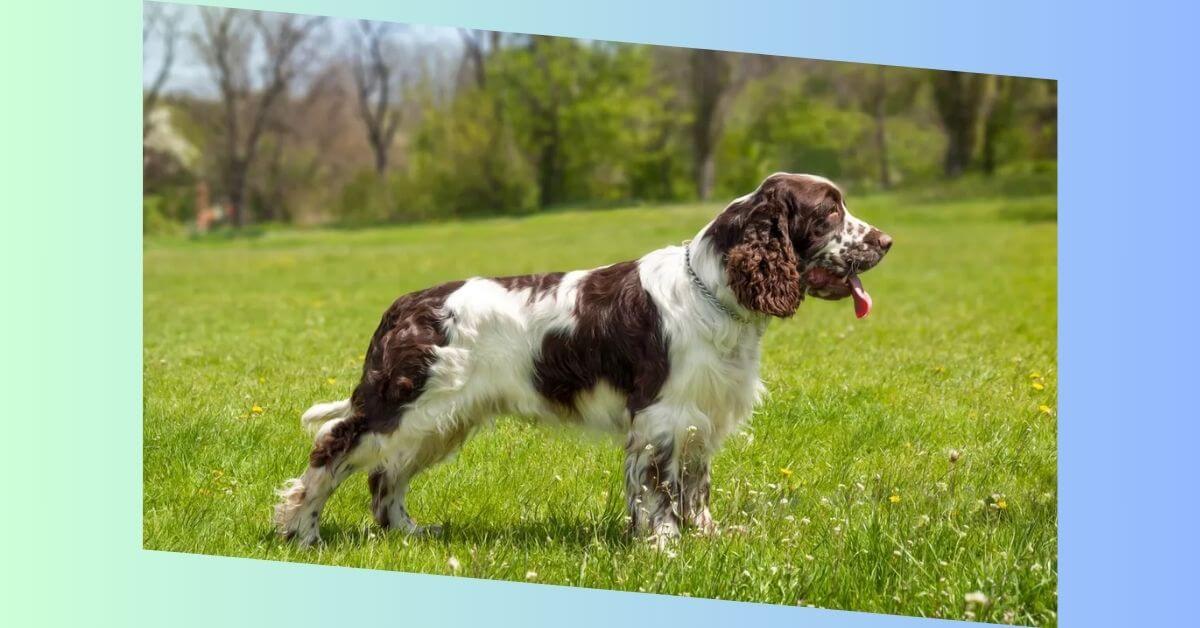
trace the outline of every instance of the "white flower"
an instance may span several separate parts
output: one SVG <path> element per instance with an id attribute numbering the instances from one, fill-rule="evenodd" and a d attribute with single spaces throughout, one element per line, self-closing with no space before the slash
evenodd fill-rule
<path id="1" fill-rule="evenodd" d="M 983 592 L 978 591 L 965 594 L 964 599 L 967 604 L 987 605 L 989 601 L 988 597 Z"/>
<path id="2" fill-rule="evenodd" d="M 525 579 L 528 581 L 532 581 L 537 580 L 538 576 L 537 572 L 532 570 L 528 570 L 525 575 Z"/>
<path id="3" fill-rule="evenodd" d="M 461 565 L 459 560 L 454 556 L 450 556 L 447 563 L 450 569 L 455 572 L 459 571 Z"/>

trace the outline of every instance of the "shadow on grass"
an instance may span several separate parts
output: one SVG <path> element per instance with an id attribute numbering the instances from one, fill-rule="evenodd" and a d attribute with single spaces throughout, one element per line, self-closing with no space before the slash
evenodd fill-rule
<path id="1" fill-rule="evenodd" d="M 414 540 L 426 543 L 447 545 L 460 544 L 480 544 L 521 546 L 562 545 L 582 548 L 599 543 L 611 547 L 627 547 L 633 544 L 633 539 L 620 519 L 595 520 L 579 517 L 553 516 L 546 519 L 522 522 L 506 526 L 480 520 L 441 523 L 442 531 L 435 535 L 410 537 Z M 405 532 L 393 529 L 382 529 L 376 525 L 348 524 L 335 521 L 326 521 L 321 524 L 321 538 L 325 547 L 358 546 L 380 542 L 382 537 L 402 539 Z M 285 543 L 272 528 L 265 528 L 260 536 L 261 540 L 268 543 Z"/>

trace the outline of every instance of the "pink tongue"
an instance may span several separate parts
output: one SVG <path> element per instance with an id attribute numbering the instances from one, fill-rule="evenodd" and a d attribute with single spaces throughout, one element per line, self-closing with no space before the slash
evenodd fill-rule
<path id="1" fill-rule="evenodd" d="M 848 281 L 852 291 L 852 296 L 854 300 L 856 317 L 861 319 L 869 314 L 872 306 L 872 300 L 870 296 L 864 289 L 860 280 L 855 274 L 849 277 Z"/>

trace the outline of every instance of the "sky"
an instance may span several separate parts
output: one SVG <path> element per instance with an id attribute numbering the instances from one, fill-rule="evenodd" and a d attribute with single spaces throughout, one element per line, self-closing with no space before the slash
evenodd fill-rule
<path id="1" fill-rule="evenodd" d="M 214 96 L 216 92 L 210 72 L 199 57 L 191 40 L 191 35 L 203 30 L 198 6 L 163 4 L 167 12 L 176 22 L 179 34 L 176 40 L 175 58 L 163 90 L 167 93 L 185 93 L 202 97 Z M 399 37 L 418 45 L 435 45 L 457 54 L 461 47 L 460 36 L 456 28 L 418 25 L 404 25 Z M 327 18 L 325 44 L 329 57 L 349 48 L 351 34 L 357 27 L 356 20 L 341 18 Z M 153 35 L 146 40 L 143 52 L 143 86 L 150 86 L 161 66 L 166 48 L 161 36 Z M 262 56 L 257 51 L 254 55 L 255 67 Z M 145 2 L 150 5 L 159 3 Z"/>

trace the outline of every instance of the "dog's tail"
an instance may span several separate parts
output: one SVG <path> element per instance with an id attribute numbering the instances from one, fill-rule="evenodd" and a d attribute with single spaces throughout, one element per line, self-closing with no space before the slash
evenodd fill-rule
<path id="1" fill-rule="evenodd" d="M 315 404 L 302 414 L 301 423 L 306 430 L 315 436 L 319 434 L 323 427 L 333 422 L 345 419 L 351 416 L 352 410 L 350 398 L 337 401 Z"/>

